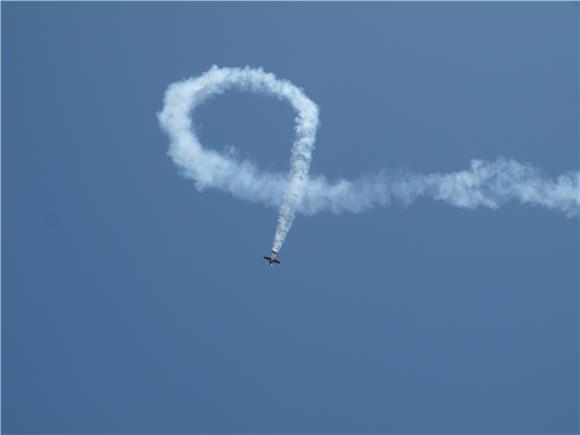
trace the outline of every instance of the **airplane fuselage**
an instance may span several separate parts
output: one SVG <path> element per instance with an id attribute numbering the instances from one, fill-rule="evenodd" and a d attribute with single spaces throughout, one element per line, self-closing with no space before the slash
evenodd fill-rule
<path id="1" fill-rule="evenodd" d="M 272 251 L 272 252 L 271 256 L 264 256 L 263 258 L 268 261 L 270 266 L 272 266 L 275 264 L 280 264 L 280 261 L 276 258 L 278 254 L 276 251 Z"/>

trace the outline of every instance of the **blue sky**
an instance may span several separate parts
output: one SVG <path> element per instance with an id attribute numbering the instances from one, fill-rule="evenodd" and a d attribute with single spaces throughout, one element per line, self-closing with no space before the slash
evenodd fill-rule
<path id="1" fill-rule="evenodd" d="M 579 168 L 578 95 L 578 3 L 371 3 L 278 4 L 260 3 L 2 3 L 2 429 L 4 433 L 410 432 L 571 433 L 579 431 L 578 221 L 548 210 L 511 204 L 496 210 L 463 210 L 427 199 L 358 214 L 298 216 L 281 253 L 282 267 L 267 268 L 261 259 L 271 246 L 277 212 L 210 190 L 200 194 L 191 182 L 179 176 L 167 155 L 168 141 L 156 122 L 165 88 L 171 82 L 206 71 L 211 66 L 260 66 L 300 86 L 320 107 L 321 124 L 311 173 L 350 178 L 384 168 L 407 168 L 420 173 L 466 170 L 472 157 L 490 160 L 504 156 L 541 167 L 551 176 Z M 199 136 L 207 146 L 219 149 L 232 145 L 265 169 L 286 170 L 293 133 L 293 112 L 279 101 L 233 91 L 211 101 L 196 113 Z"/>

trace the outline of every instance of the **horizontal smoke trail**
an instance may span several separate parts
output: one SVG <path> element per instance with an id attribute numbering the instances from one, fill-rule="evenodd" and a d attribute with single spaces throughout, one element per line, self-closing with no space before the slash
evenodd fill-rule
<path id="1" fill-rule="evenodd" d="M 457 207 L 472 209 L 482 206 L 495 209 L 510 201 L 518 201 L 522 204 L 543 207 L 564 213 L 567 217 L 576 217 L 580 209 L 580 172 L 569 172 L 561 175 L 554 180 L 542 173 L 542 171 L 528 164 L 522 164 L 512 159 L 499 158 L 494 161 L 472 160 L 468 170 L 443 174 L 436 173 L 425 175 L 399 171 L 389 173 L 386 171 L 361 177 L 352 181 L 341 181 L 329 183 L 323 176 L 311 179 L 299 211 L 306 214 L 313 214 L 324 211 L 357 213 L 378 206 L 388 206 L 395 200 L 407 205 L 412 203 L 419 197 L 429 197 Z"/>
<path id="2" fill-rule="evenodd" d="M 553 180 L 533 166 L 502 158 L 492 161 L 473 160 L 468 170 L 443 174 L 422 175 L 405 172 L 382 172 L 361 177 L 352 181 L 343 180 L 329 182 L 322 176 L 309 179 L 309 170 L 318 124 L 318 107 L 298 88 L 288 81 L 279 79 L 261 69 L 243 68 L 219 68 L 215 66 L 202 75 L 172 84 L 166 90 L 163 109 L 159 114 L 160 124 L 170 137 L 171 143 L 168 153 L 185 177 L 193 179 L 199 191 L 212 187 L 226 191 L 238 198 L 280 208 L 273 250 L 279 250 L 292 224 L 296 212 L 311 214 L 327 211 L 356 213 L 378 206 L 386 206 L 397 200 L 408 205 L 423 195 L 458 207 L 471 208 L 482 206 L 494 208 L 513 200 L 562 212 L 569 217 L 577 216 L 580 209 L 580 172 L 568 172 Z M 203 147 L 196 136 L 190 117 L 195 108 L 212 96 L 220 94 L 231 88 L 274 96 L 289 103 L 296 112 L 296 138 L 292 147 L 289 175 L 261 171 L 251 162 L 240 160 Z"/>

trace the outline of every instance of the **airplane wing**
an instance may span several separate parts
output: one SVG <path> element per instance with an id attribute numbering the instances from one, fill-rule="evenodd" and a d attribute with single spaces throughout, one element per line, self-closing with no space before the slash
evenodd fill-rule
<path id="1" fill-rule="evenodd" d="M 272 259 L 269 257 L 264 256 L 263 258 L 266 260 L 270 261 Z"/>
<path id="2" fill-rule="evenodd" d="M 281 264 L 279 260 L 274 259 L 273 262 L 277 264 Z"/>

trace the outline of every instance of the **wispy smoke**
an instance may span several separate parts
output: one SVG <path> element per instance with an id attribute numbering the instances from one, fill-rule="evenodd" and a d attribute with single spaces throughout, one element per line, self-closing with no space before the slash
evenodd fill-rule
<path id="1" fill-rule="evenodd" d="M 158 115 L 161 126 L 170 136 L 171 143 L 168 153 L 185 177 L 193 179 L 199 191 L 209 187 L 225 190 L 238 198 L 280 208 L 273 249 L 279 251 L 292 224 L 296 212 L 312 214 L 324 211 L 357 213 L 373 207 L 390 205 L 394 199 L 408 205 L 422 195 L 459 207 L 474 208 L 481 206 L 496 208 L 509 201 L 516 200 L 521 203 L 544 207 L 562 212 L 569 217 L 577 216 L 580 209 L 580 172 L 569 172 L 552 179 L 533 166 L 502 158 L 492 161 L 472 160 L 469 169 L 453 173 L 423 175 L 400 171 L 383 171 L 350 181 L 342 180 L 331 182 L 320 176 L 309 179 L 309 172 L 318 124 L 318 107 L 298 88 L 288 81 L 279 79 L 261 69 L 245 68 L 219 68 L 215 66 L 202 75 L 171 84 L 166 91 L 163 110 Z M 296 112 L 296 138 L 292 146 L 289 174 L 284 174 L 261 171 L 251 162 L 240 160 L 231 155 L 204 148 L 197 138 L 191 119 L 194 109 L 209 98 L 232 88 L 274 96 L 289 103 Z"/>
<path id="2" fill-rule="evenodd" d="M 388 172 L 384 171 L 351 181 L 327 182 L 323 176 L 310 180 L 300 210 L 308 215 L 327 210 L 337 213 L 346 211 L 356 213 L 378 206 L 388 206 L 395 200 L 408 205 L 419 197 L 426 196 L 459 207 L 473 209 L 482 206 L 494 209 L 512 200 L 525 204 L 544 207 L 564 213 L 568 217 L 577 216 L 580 208 L 580 172 L 569 172 L 561 175 L 554 180 L 542 173 L 542 171 L 528 164 L 523 164 L 511 159 L 499 158 L 494 161 L 472 160 L 468 170 L 443 174 L 436 173 L 425 175 L 399 171 Z"/>

